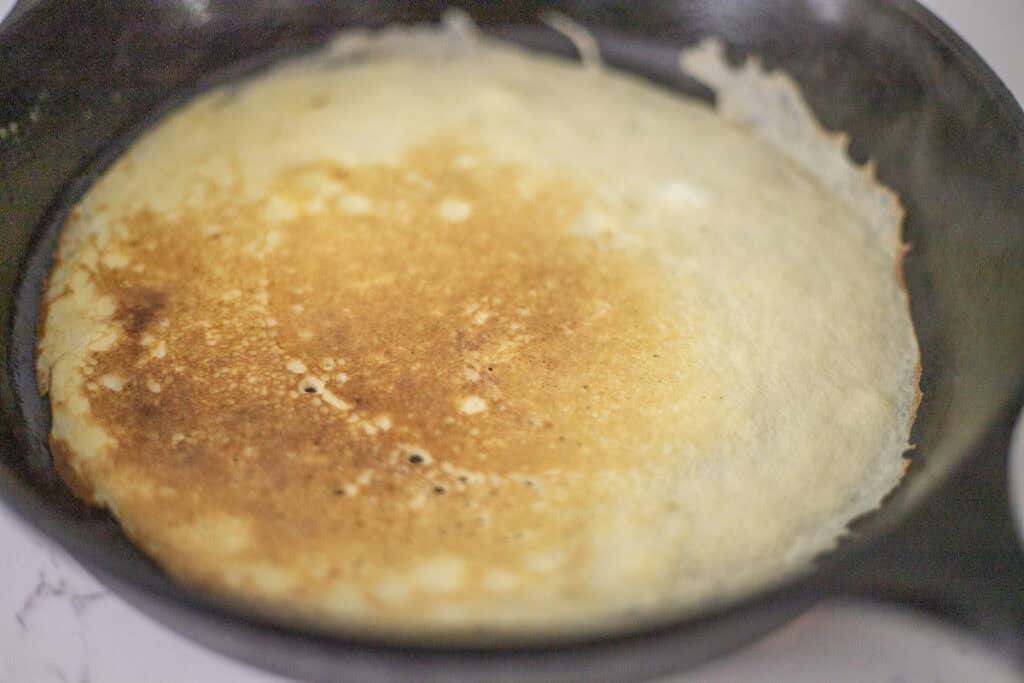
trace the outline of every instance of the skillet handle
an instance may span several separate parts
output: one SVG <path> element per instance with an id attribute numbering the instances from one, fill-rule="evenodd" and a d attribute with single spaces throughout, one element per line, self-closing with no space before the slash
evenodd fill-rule
<path id="1" fill-rule="evenodd" d="M 1007 476 L 1009 460 L 1008 450 L 1016 414 L 1011 414 L 992 429 L 974 453 L 908 520 L 872 549 L 853 560 L 851 568 L 829 578 L 828 592 L 891 602 L 926 610 L 978 632 L 1000 651 L 1024 666 L 1024 553 L 1011 507 L 1010 483 Z M 1024 423 L 1017 433 L 1016 445 L 1024 449 Z M 1013 467 L 1022 468 L 1024 463 L 1016 462 Z"/>

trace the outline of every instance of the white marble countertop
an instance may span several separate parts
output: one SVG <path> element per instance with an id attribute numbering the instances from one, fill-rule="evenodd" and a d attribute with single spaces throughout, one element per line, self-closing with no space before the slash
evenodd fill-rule
<path id="1" fill-rule="evenodd" d="M 159 625 L 104 589 L 71 558 L 32 532 L 4 508 L 0 507 L 0 544 L 4 559 L 0 565 L 0 683 L 169 683 L 181 681 L 216 681 L 220 683 L 281 683 L 287 679 L 267 674 L 217 655 Z M 691 673 L 668 679 L 660 683 L 790 682 L 931 681 L 1007 683 L 1024 679 L 1024 675 L 971 636 L 916 614 L 870 604 L 828 601 L 753 645 Z M 1024 3 L 1020 0 L 924 0 L 974 45 L 1019 97 L 1024 96 L 1024 66 L 1017 27 L 1024 25 Z M 0 0 L 0 18 L 6 14 L 14 0 Z"/>
<path id="2" fill-rule="evenodd" d="M 264 673 L 211 652 L 164 628 L 104 589 L 75 562 L 6 513 L 0 515 L 0 544 L 7 559 L 0 572 L 0 683 L 176 683 L 183 681 L 230 683 L 285 683 L 288 679 Z M 987 683 L 1015 683 L 1024 675 L 972 637 L 930 619 L 890 608 L 849 602 L 831 601 L 822 603 L 793 622 L 751 646 L 693 672 L 663 680 L 657 683 L 779 683 L 860 683 L 867 681 L 894 683 L 983 681 Z"/>

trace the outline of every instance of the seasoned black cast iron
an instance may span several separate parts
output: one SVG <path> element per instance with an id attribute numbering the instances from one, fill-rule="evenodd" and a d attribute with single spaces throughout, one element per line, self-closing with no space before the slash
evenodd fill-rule
<path id="1" fill-rule="evenodd" d="M 340 681 L 633 681 L 688 666 L 750 640 L 792 617 L 824 595 L 852 593 L 905 602 L 941 613 L 981 630 L 1009 653 L 1024 653 L 1024 562 L 1009 513 L 1005 466 L 1009 431 L 1021 405 L 1024 364 L 1024 116 L 1007 91 L 972 51 L 940 22 L 910 0 L 589 0 L 545 2 L 342 1 L 322 4 L 290 0 L 145 0 L 138 2 L 23 2 L 0 31 L 0 124 L 16 123 L 0 141 L 0 492 L 7 503 L 125 598 L 167 625 L 219 651 L 292 676 Z M 904 266 L 923 354 L 923 403 L 913 434 L 912 465 L 906 480 L 879 511 L 856 524 L 857 536 L 821 560 L 819 570 L 741 601 L 672 622 L 579 642 L 444 644 L 371 642 L 356 632 L 333 636 L 267 618 L 172 583 L 129 542 L 109 516 L 78 503 L 53 473 L 45 442 L 49 422 L 31 373 L 38 294 L 63 211 L 150 116 L 210 81 L 210 75 L 316 45 L 335 31 L 356 25 L 435 21 L 450 6 L 463 6 L 487 31 L 542 49 L 571 54 L 569 43 L 536 20 L 537 13 L 554 8 L 596 32 L 606 61 L 707 100 L 713 93 L 677 72 L 677 50 L 709 35 L 724 41 L 735 61 L 754 55 L 795 78 L 824 127 L 849 132 L 854 161 L 874 160 L 881 180 L 898 191 L 908 211 L 903 238 L 913 245 Z"/>

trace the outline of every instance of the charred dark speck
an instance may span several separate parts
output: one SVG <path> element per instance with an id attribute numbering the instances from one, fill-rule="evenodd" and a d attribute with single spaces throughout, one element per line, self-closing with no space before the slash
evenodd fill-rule
<path id="1" fill-rule="evenodd" d="M 138 413 L 140 417 L 147 421 L 156 419 L 160 413 L 159 406 L 154 403 L 148 402 L 140 402 L 137 406 Z"/>

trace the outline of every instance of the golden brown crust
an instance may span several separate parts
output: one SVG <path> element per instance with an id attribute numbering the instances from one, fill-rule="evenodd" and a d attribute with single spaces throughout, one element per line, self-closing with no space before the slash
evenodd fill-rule
<path id="1" fill-rule="evenodd" d="M 685 409 L 717 391 L 683 362 L 692 329 L 680 326 L 678 307 L 657 269 L 638 256 L 572 233 L 580 217 L 583 190 L 564 178 L 488 161 L 485 151 L 443 139 L 412 151 L 400 164 L 346 168 L 328 162 L 283 171 L 268 200 L 248 203 L 220 196 L 171 220 L 143 209 L 127 220 L 123 239 L 107 245 L 119 267 L 98 267 L 92 280 L 113 301 L 122 339 L 98 357 L 86 377 L 92 418 L 118 441 L 110 462 L 121 478 L 160 482 L 158 491 L 118 502 L 119 517 L 132 520 L 132 534 L 179 577 L 230 590 L 230 582 L 208 565 L 191 563 L 183 547 L 167 542 L 166 529 L 221 515 L 245 520 L 245 545 L 261 560 L 283 564 L 338 542 L 360 550 L 349 558 L 329 554 L 330 576 L 303 578 L 313 595 L 325 581 L 366 583 L 387 567 L 429 561 L 436 548 L 472 560 L 461 570 L 458 589 L 472 596 L 487 580 L 487 566 L 516 566 L 529 551 L 556 545 L 580 519 L 574 514 L 557 519 L 557 506 L 588 507 L 603 481 L 644 466 L 658 447 L 702 439 L 714 411 Z M 266 217 L 279 202 L 302 207 L 315 200 L 308 189 L 344 181 L 344 193 L 314 211 L 293 211 L 267 228 Z M 650 442 L 625 461 L 617 458 L 639 430 Z M 474 157 L 472 173 L 459 169 L 456 159 Z"/>
<path id="2" fill-rule="evenodd" d="M 226 99 L 214 92 L 167 121 L 129 152 L 90 192 L 64 235 L 40 351 L 40 372 L 52 371 L 54 435 L 76 451 L 64 456 L 140 545 L 176 578 L 286 611 L 365 626 L 562 629 L 733 594 L 804 565 L 899 479 L 914 348 L 892 271 L 895 243 L 870 239 L 864 222 L 803 173 L 735 128 L 637 83 L 489 50 L 422 69 L 415 59 L 364 65 L 349 70 L 287 69 Z M 320 102 L 316 93 L 360 92 L 360 98 Z"/>

